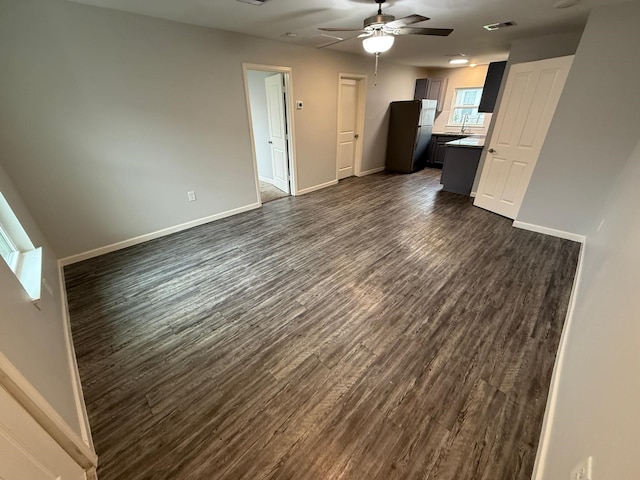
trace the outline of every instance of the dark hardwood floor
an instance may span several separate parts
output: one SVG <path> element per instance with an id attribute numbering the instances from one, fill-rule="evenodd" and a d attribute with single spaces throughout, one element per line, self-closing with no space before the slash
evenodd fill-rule
<path id="1" fill-rule="evenodd" d="M 497 480 L 530 479 L 550 380 L 578 257 L 579 244 L 512 228 L 511 221 L 473 206 L 469 198 L 439 191 L 439 170 L 427 170 L 411 175 L 380 174 L 341 181 L 339 185 L 301 197 L 289 197 L 266 204 L 263 208 L 67 267 L 65 271 L 74 342 L 99 462 L 99 479 L 238 479 L 363 480 L 416 479 Z"/>

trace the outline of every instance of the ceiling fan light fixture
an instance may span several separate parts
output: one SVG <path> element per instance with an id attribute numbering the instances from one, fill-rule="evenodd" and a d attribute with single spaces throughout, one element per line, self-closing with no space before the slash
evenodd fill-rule
<path id="1" fill-rule="evenodd" d="M 362 42 L 364 50 L 370 53 L 376 54 L 385 52 L 389 50 L 392 46 L 395 40 L 394 36 L 385 34 L 381 31 L 377 30 L 374 34 L 366 38 L 364 38 Z"/>

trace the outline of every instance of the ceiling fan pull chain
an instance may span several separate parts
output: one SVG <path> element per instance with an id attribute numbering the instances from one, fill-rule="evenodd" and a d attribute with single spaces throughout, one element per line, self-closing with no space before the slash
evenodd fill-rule
<path id="1" fill-rule="evenodd" d="M 379 52 L 376 52 L 375 55 L 375 60 L 374 79 L 374 86 L 377 86 L 377 76 L 378 68 Z"/>

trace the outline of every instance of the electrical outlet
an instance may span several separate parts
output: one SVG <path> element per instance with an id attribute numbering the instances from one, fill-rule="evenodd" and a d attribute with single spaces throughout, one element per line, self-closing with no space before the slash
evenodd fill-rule
<path id="1" fill-rule="evenodd" d="M 189 202 L 196 201 L 196 195 L 194 191 L 190 191 L 188 192 L 187 193 Z"/>
<path id="2" fill-rule="evenodd" d="M 298 110 L 302 110 L 303 108 L 303 102 L 301 101 L 296 101 L 296 109 Z"/>
<path id="3" fill-rule="evenodd" d="M 582 461 L 577 465 L 574 468 L 571 473 L 570 480 L 593 480 L 592 469 L 592 457 L 590 456 Z"/>

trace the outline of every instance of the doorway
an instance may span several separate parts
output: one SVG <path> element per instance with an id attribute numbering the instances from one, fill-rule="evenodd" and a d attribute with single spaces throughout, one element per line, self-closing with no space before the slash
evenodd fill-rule
<path id="1" fill-rule="evenodd" d="M 337 150 L 336 159 L 338 180 L 354 175 L 359 176 L 361 172 L 364 117 L 364 113 L 366 94 L 366 76 L 340 73 L 338 87 L 338 113 Z"/>
<path id="2" fill-rule="evenodd" d="M 253 153 L 257 195 L 261 204 L 296 194 L 293 129 L 291 102 L 291 69 L 287 67 L 247 64 L 243 64 L 243 68 Z"/>

